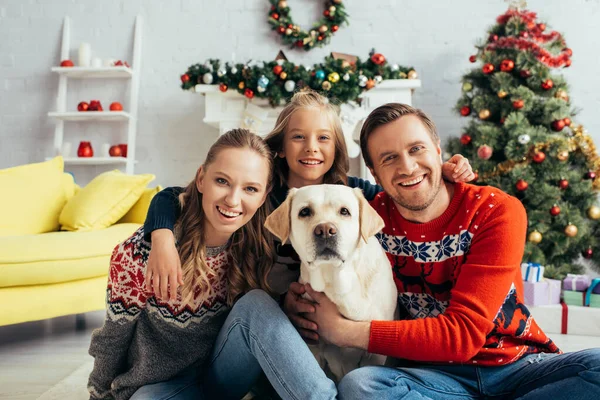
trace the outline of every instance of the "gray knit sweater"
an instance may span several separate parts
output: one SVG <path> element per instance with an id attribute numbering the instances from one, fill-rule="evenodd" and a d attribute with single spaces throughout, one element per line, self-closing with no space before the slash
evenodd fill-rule
<path id="1" fill-rule="evenodd" d="M 107 292 L 107 315 L 103 326 L 93 332 L 89 352 L 95 359 L 93 370 L 89 378 L 88 387 L 91 399 L 129 399 L 140 386 L 168 380 L 190 366 L 202 367 L 207 360 L 219 331 L 223 324 L 229 310 L 226 304 L 226 269 L 228 258 L 225 247 L 207 249 L 207 262 L 216 273 L 210 277 L 213 291 L 209 294 L 196 291 L 193 306 L 182 306 L 180 297 L 175 301 L 162 302 L 144 290 L 145 271 L 151 244 L 145 240 L 142 227 L 133 236 L 115 248 L 111 258 Z"/>

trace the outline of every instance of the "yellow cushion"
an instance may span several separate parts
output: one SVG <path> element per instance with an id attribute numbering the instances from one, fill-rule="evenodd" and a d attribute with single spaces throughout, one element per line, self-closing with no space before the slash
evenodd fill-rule
<path id="1" fill-rule="evenodd" d="M 136 224 L 117 224 L 105 229 L 87 232 L 52 232 L 43 234 L 5 237 L 0 239 L 0 288 L 17 286 L 56 283 L 102 276 L 108 273 L 110 256 L 115 246 L 131 236 L 140 225 Z"/>
<path id="2" fill-rule="evenodd" d="M 153 188 L 146 188 L 138 201 L 134 205 L 117 223 L 135 223 L 144 224 L 148 210 L 151 202 L 153 198 L 158 192 L 162 190 L 162 186 L 158 186 Z"/>
<path id="3" fill-rule="evenodd" d="M 63 173 L 62 178 L 62 184 L 66 199 L 68 201 L 75 193 L 77 186 L 74 181 L 73 175 L 69 173 Z"/>
<path id="4" fill-rule="evenodd" d="M 4 236 L 28 234 L 34 234 L 59 230 L 59 216 L 66 201 L 65 193 L 63 189 L 63 171 L 64 165 L 62 157 L 57 157 L 46 162 L 31 164 L 0 170 L 0 189 L 3 193 L 0 197 L 0 236 Z"/>
<path id="5" fill-rule="evenodd" d="M 132 175 L 125 174 L 118 170 L 101 173 L 70 199 L 64 207 L 60 215 L 59 221 L 63 230 L 76 231 L 85 231 L 105 228 L 117 222 L 139 199 L 148 183 L 154 179 L 154 175 L 150 174 Z"/>

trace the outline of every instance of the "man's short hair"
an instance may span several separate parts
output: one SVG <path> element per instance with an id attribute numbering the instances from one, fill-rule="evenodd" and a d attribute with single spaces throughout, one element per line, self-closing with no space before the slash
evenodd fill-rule
<path id="1" fill-rule="evenodd" d="M 366 119 L 362 127 L 360 135 L 360 145 L 364 160 L 367 167 L 372 168 L 373 162 L 368 151 L 368 139 L 374 130 L 379 127 L 394 121 L 406 115 L 415 115 L 421 120 L 429 132 L 435 144 L 440 140 L 434 122 L 421 110 L 405 104 L 397 103 L 387 103 L 373 110 Z"/>

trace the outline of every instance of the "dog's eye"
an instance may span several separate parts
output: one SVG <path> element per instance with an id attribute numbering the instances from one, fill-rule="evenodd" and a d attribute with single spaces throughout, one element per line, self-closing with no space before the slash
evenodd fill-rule
<path id="1" fill-rule="evenodd" d="M 299 217 L 310 217 L 312 214 L 312 210 L 308 207 L 303 207 L 299 212 Z"/>
<path id="2" fill-rule="evenodd" d="M 340 210 L 340 214 L 344 216 L 350 216 L 350 213 L 348 209 L 344 207 L 343 206 Z"/>

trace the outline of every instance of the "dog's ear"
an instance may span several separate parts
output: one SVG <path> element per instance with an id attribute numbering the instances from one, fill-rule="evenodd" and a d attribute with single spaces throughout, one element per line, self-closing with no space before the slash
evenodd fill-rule
<path id="1" fill-rule="evenodd" d="M 363 240 L 367 242 L 369 238 L 383 229 L 385 224 L 382 218 L 368 202 L 364 196 L 360 188 L 354 188 L 353 190 L 359 202 L 359 213 L 360 233 Z"/>
<path id="2" fill-rule="evenodd" d="M 265 227 L 273 234 L 281 240 L 282 244 L 285 244 L 289 236 L 291 223 L 290 210 L 293 196 L 297 190 L 296 188 L 290 189 L 284 202 L 274 211 L 268 216 L 265 222 Z"/>

